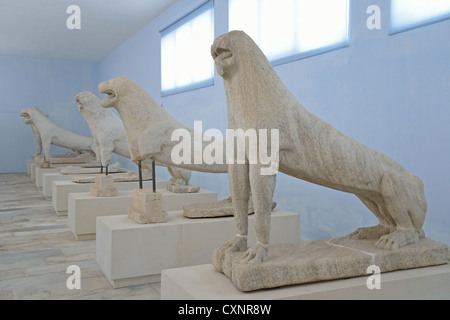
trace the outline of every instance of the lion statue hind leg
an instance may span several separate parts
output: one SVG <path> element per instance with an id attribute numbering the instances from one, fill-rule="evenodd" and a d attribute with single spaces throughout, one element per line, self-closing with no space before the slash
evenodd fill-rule
<path id="1" fill-rule="evenodd" d="M 390 250 L 396 250 L 402 246 L 418 242 L 420 238 L 424 238 L 424 233 L 422 229 L 424 223 L 427 207 L 426 201 L 423 189 L 423 184 L 420 179 L 408 173 L 399 173 L 388 172 L 383 175 L 381 189 L 384 201 L 389 214 L 396 223 L 395 231 L 381 237 L 376 243 L 377 247 Z"/>
<path id="2" fill-rule="evenodd" d="M 380 223 L 378 225 L 369 227 L 363 227 L 359 228 L 347 236 L 347 238 L 356 239 L 372 239 L 379 238 L 390 233 L 394 232 L 396 224 L 394 220 L 387 214 L 387 210 L 383 204 L 383 201 L 376 201 L 368 198 L 368 197 L 360 195 L 356 195 L 363 203 L 378 219 Z"/>

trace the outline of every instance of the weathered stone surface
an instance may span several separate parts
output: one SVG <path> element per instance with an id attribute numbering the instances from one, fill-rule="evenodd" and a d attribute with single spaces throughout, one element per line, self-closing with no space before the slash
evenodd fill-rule
<path id="1" fill-rule="evenodd" d="M 99 197 L 106 197 L 117 196 L 118 192 L 114 185 L 114 179 L 113 177 L 108 175 L 99 174 L 95 176 L 95 184 L 91 189 L 90 191 L 92 196 Z"/>
<path id="2" fill-rule="evenodd" d="M 199 191 L 200 189 L 200 187 L 193 185 L 188 184 L 188 185 L 179 184 L 175 184 L 171 182 L 166 186 L 167 190 L 176 193 L 195 193 Z"/>
<path id="3" fill-rule="evenodd" d="M 20 115 L 25 118 L 24 122 L 33 126 L 32 127 L 36 137 L 36 143 L 38 151 L 37 156 L 42 150 L 44 156 L 40 164 L 41 167 L 50 167 L 51 163 L 48 161 L 51 157 L 50 150 L 51 144 L 61 147 L 70 149 L 74 151 L 84 151 L 93 152 L 92 147 L 94 142 L 93 138 L 82 136 L 71 132 L 62 128 L 52 121 L 37 108 L 35 107 L 22 109 Z"/>
<path id="4" fill-rule="evenodd" d="M 77 151 L 75 152 L 70 152 L 63 154 L 55 155 L 51 154 L 49 160 L 48 158 L 46 162 L 51 165 L 54 164 L 80 164 L 81 168 L 87 165 L 95 159 L 94 153 L 82 153 Z M 33 161 L 39 165 L 43 162 L 43 155 L 33 155 Z"/>
<path id="5" fill-rule="evenodd" d="M 191 152 L 191 160 L 189 164 L 174 164 L 172 157 L 172 149 L 179 143 L 171 139 L 173 132 L 178 129 L 184 129 L 193 137 L 191 145 L 193 150 L 194 143 L 202 146 L 202 151 L 210 144 L 195 140 L 197 136 L 202 137 L 201 132 L 194 133 L 194 130 L 184 125 L 177 120 L 164 109 L 140 86 L 132 80 L 123 76 L 100 83 L 98 86 L 100 92 L 109 95 L 100 101 L 101 105 L 105 108 L 114 107 L 121 116 L 127 137 L 131 155 L 131 159 L 134 163 L 140 160 L 149 161 L 154 158 L 157 164 L 171 167 L 175 167 L 203 172 L 220 173 L 227 173 L 228 169 L 225 156 L 223 157 L 222 164 L 207 164 L 203 162 L 198 165 L 194 159 L 195 152 Z M 225 142 L 221 141 L 224 146 L 225 151 Z"/>
<path id="6" fill-rule="evenodd" d="M 131 171 L 132 172 L 128 172 L 124 175 L 113 175 L 111 176 L 114 180 L 115 183 L 122 182 L 138 182 L 139 180 L 139 176 L 137 172 Z M 74 177 L 73 176 L 72 181 L 76 183 L 95 183 L 95 176 L 89 175 L 85 175 L 87 176 L 80 176 Z M 142 180 L 144 181 L 148 181 L 152 180 L 152 175 L 148 171 L 144 171 L 143 174 Z"/>
<path id="7" fill-rule="evenodd" d="M 219 201 L 199 203 L 183 206 L 183 215 L 188 218 L 206 218 L 219 217 L 232 216 L 234 215 L 232 201 L 231 196 L 229 198 Z M 248 214 L 253 214 L 254 210 L 252 198 L 250 197 L 248 208 Z M 272 207 L 272 211 L 276 206 L 276 202 L 273 202 Z"/>
<path id="8" fill-rule="evenodd" d="M 101 163 L 98 161 L 94 160 L 80 165 L 82 168 L 101 168 Z"/>
<path id="9" fill-rule="evenodd" d="M 169 184 L 166 186 L 167 190 L 176 193 L 195 193 L 199 191 L 200 187 L 189 184 L 191 176 L 191 171 L 169 166 L 168 170 L 172 177 Z"/>
<path id="10" fill-rule="evenodd" d="M 343 237 L 339 238 L 287 244 L 270 245 L 267 259 L 259 264 L 241 263 L 237 257 L 246 253 L 240 252 L 231 252 L 220 247 L 214 251 L 212 261 L 215 268 L 222 272 L 230 278 L 237 288 L 243 291 L 247 291 L 320 281 L 346 278 L 367 275 L 367 267 L 374 265 L 378 266 L 382 273 L 391 271 L 409 269 L 445 264 L 449 262 L 450 256 L 448 246 L 427 238 L 422 239 L 418 242 L 402 247 L 396 251 L 377 248 L 375 244 L 376 239 L 358 240 Z"/>
<path id="11" fill-rule="evenodd" d="M 61 168 L 60 172 L 61 174 L 66 175 L 87 174 L 96 174 L 100 173 L 99 168 L 83 168 L 71 166 Z M 119 163 L 115 163 L 115 164 L 108 166 L 108 172 L 111 173 L 126 173 L 128 169 L 121 168 Z"/>
<path id="12" fill-rule="evenodd" d="M 94 143 L 93 147 L 95 152 L 97 161 L 104 166 L 106 166 L 112 163 L 112 153 L 115 153 L 126 158 L 130 159 L 130 153 L 124 128 L 121 120 L 111 110 L 103 108 L 100 104 L 100 99 L 90 92 L 82 92 L 75 97 L 77 103 L 78 109 L 86 120 L 88 124 L 94 139 Z"/>
<path id="13" fill-rule="evenodd" d="M 410 173 L 401 165 L 386 155 L 367 146 L 344 134 L 306 109 L 283 83 L 262 51 L 248 35 L 241 31 L 232 31 L 217 38 L 211 48 L 211 53 L 216 65 L 217 72 L 222 76 L 227 99 L 228 121 L 229 129 L 246 131 L 251 130 L 258 139 L 259 154 L 263 152 L 276 156 L 270 174 L 260 159 L 252 163 L 248 155 L 245 164 L 230 164 L 229 169 L 230 192 L 234 203 L 234 213 L 238 236 L 229 241 L 227 245 L 235 249 L 247 247 L 246 235 L 248 234 L 248 192 L 251 188 L 254 200 L 256 218 L 257 242 L 249 249 L 243 262 L 251 264 L 260 263 L 267 257 L 270 237 L 270 210 L 276 183 L 277 170 L 290 176 L 337 190 L 355 194 L 378 219 L 380 224 L 372 227 L 358 229 L 350 235 L 356 239 L 378 238 L 377 246 L 384 249 L 397 250 L 403 246 L 417 242 L 424 237 L 423 226 L 427 210 L 427 204 L 422 180 Z M 267 130 L 271 131 L 271 137 L 278 136 L 274 141 L 268 138 Z M 260 134 L 260 130 L 265 130 L 266 136 Z"/>
<path id="14" fill-rule="evenodd" d="M 128 211 L 128 217 L 132 220 L 140 224 L 157 223 L 163 223 L 168 222 L 168 216 L 167 212 L 163 210 L 162 197 L 162 193 L 153 193 L 153 190 L 149 189 L 133 189 L 133 196 L 132 207 Z"/>
<path id="15" fill-rule="evenodd" d="M 64 157 L 50 158 L 49 161 L 52 164 L 83 164 L 88 163 L 94 160 L 94 156 L 91 154 L 86 153 L 82 153 L 75 157 Z"/>
<path id="16" fill-rule="evenodd" d="M 88 92 L 82 92 L 76 98 L 80 111 L 88 122 L 95 139 L 95 146 L 98 160 L 104 164 L 111 161 L 111 153 L 114 152 L 127 158 L 136 163 L 140 161 L 144 168 L 151 172 L 153 154 L 148 152 L 147 144 L 157 144 L 162 142 L 170 136 L 173 123 L 168 119 L 159 118 L 160 114 L 164 115 L 166 111 L 160 112 L 161 107 L 140 87 L 130 81 L 131 86 L 125 86 L 120 82 L 128 78 L 122 77 L 99 84 L 100 91 L 114 97 L 115 99 L 106 98 L 101 101 L 94 95 Z M 185 180 L 187 185 L 191 175 L 189 170 L 173 167 L 169 161 L 159 161 L 155 164 L 166 166 L 177 185 L 181 178 Z M 123 124 L 108 107 L 115 107 L 123 120 Z M 177 193 L 193 192 L 191 188 L 175 188 Z M 154 130 L 152 135 L 147 135 L 149 130 Z M 126 97 L 129 93 L 131 96 Z"/>

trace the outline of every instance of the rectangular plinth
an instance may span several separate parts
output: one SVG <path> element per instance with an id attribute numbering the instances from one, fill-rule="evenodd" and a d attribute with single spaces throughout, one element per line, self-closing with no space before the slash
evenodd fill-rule
<path id="1" fill-rule="evenodd" d="M 68 200 L 68 222 L 69 228 L 77 240 L 88 240 L 95 239 L 95 233 L 96 217 L 123 214 L 131 206 L 132 200 L 132 195 L 130 191 L 121 191 L 118 196 L 110 197 L 94 197 L 89 193 L 70 193 Z"/>
<path id="2" fill-rule="evenodd" d="M 68 215 L 68 193 L 85 193 L 89 192 L 94 185 L 94 183 L 86 183 L 81 184 L 79 183 L 75 183 L 71 181 L 62 180 L 60 181 L 54 181 L 52 184 L 52 204 L 54 209 L 58 215 L 63 216 Z M 138 182 L 118 182 L 114 184 L 118 191 L 131 191 L 138 186 Z M 157 189 L 161 189 L 165 188 L 169 182 L 167 180 L 163 180 L 157 179 L 156 184 Z M 146 188 L 152 188 L 152 181 L 144 181 L 143 185 Z"/>
<path id="3" fill-rule="evenodd" d="M 214 252 L 212 261 L 214 266 L 225 274 L 240 291 L 250 291 L 329 280 L 341 279 L 365 275 L 369 267 L 385 272 L 447 264 L 450 258 L 448 246 L 433 240 L 425 238 L 415 243 L 403 246 L 396 250 L 378 248 L 375 244 L 378 239 L 367 239 L 361 240 L 343 237 L 338 238 L 288 244 L 270 245 L 267 258 L 261 263 L 251 264 L 239 258 L 240 252 L 231 252 L 225 248 L 219 248 Z"/>
<path id="4" fill-rule="evenodd" d="M 348 279 L 327 281 L 309 284 L 295 285 L 286 287 L 248 292 L 243 292 L 237 289 L 225 275 L 219 272 L 210 264 L 166 270 L 162 270 L 161 289 L 161 300 L 168 300 L 307 300 L 384 300 L 389 299 L 394 300 L 441 299 L 450 300 L 450 264 L 423 268 L 390 272 L 380 274 L 380 289 L 368 289 L 367 282 L 371 282 L 369 278 L 371 274 L 365 276 Z"/>
<path id="5" fill-rule="evenodd" d="M 69 227 L 77 240 L 95 239 L 96 227 L 96 217 L 122 215 L 128 213 L 128 208 L 132 208 L 133 195 L 133 191 L 119 191 L 119 195 L 115 197 L 95 197 L 88 193 L 70 193 L 68 196 L 68 221 Z M 205 201 L 214 201 L 217 197 L 217 193 L 201 189 L 198 193 L 186 194 L 174 194 L 165 190 L 158 190 L 162 195 L 163 210 L 167 211 L 182 210 L 183 205 Z"/>
<path id="6" fill-rule="evenodd" d="M 37 163 L 36 162 L 32 162 L 34 163 L 31 163 L 30 168 L 30 176 L 32 181 L 35 182 L 35 177 L 36 167 L 38 167 Z"/>
<path id="7" fill-rule="evenodd" d="M 33 161 L 30 165 L 30 175 L 33 182 L 35 182 L 36 185 L 40 190 L 43 186 L 43 176 L 41 176 L 45 173 L 54 172 L 59 172 L 60 169 L 68 165 L 54 165 L 53 164 L 51 168 L 43 168 L 39 167 L 39 164 Z"/>
<path id="8" fill-rule="evenodd" d="M 48 200 L 52 198 L 53 186 L 53 182 L 56 181 L 72 181 L 72 178 L 79 175 L 64 175 L 58 172 L 55 172 L 51 173 L 44 173 L 43 176 L 43 187 L 42 191 L 44 196 Z"/>
<path id="9" fill-rule="evenodd" d="M 36 167 L 35 172 L 35 181 L 36 185 L 40 191 L 43 187 L 43 175 L 47 173 L 54 173 L 59 172 L 60 168 L 52 167 L 54 168 L 44 168 Z"/>
<path id="10" fill-rule="evenodd" d="M 60 170 L 65 167 L 69 165 L 66 164 L 52 164 L 52 168 L 40 168 L 39 166 L 35 166 L 35 173 L 34 175 L 35 179 L 34 181 L 39 190 L 42 190 L 44 185 L 44 174 L 53 173 L 59 173 Z"/>
<path id="11" fill-rule="evenodd" d="M 27 174 L 30 175 L 31 175 L 31 166 L 34 161 L 35 160 L 27 160 Z"/>
<path id="12" fill-rule="evenodd" d="M 122 287 L 159 281 L 162 270 L 166 269 L 210 263 L 212 251 L 233 237 L 236 233 L 234 217 L 198 219 L 189 219 L 184 217 L 182 211 L 169 212 L 169 222 L 162 224 L 137 224 L 124 215 L 103 217 L 97 218 L 97 230 L 96 253 L 97 261 L 106 277 L 114 287 Z M 271 229 L 271 242 L 276 243 L 294 242 L 300 240 L 300 218 L 298 214 L 279 209 L 275 209 L 272 214 Z M 256 241 L 254 230 L 254 216 L 249 216 L 249 243 Z"/>

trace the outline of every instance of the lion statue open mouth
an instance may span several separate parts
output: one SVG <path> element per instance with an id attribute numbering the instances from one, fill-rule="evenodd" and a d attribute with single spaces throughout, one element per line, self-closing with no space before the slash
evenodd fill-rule
<path id="1" fill-rule="evenodd" d="M 49 168 L 50 164 L 49 160 L 51 156 L 50 152 L 52 144 L 61 147 L 80 152 L 85 151 L 91 154 L 94 153 L 93 148 L 94 141 L 93 138 L 79 135 L 64 129 L 51 120 L 40 110 L 36 107 L 32 107 L 21 110 L 20 115 L 24 118 L 24 122 L 32 127 L 35 136 L 38 153 L 32 157 L 34 157 L 41 154 L 43 152 L 44 156 L 40 166 Z"/>
<path id="2" fill-rule="evenodd" d="M 111 110 L 103 108 L 100 103 L 100 99 L 90 92 L 82 92 L 75 97 L 75 99 L 79 110 L 87 122 L 88 124 L 94 139 L 94 145 L 97 161 L 101 163 L 105 167 L 112 163 L 112 152 L 127 158 L 131 158 L 124 129 L 121 121 Z"/>

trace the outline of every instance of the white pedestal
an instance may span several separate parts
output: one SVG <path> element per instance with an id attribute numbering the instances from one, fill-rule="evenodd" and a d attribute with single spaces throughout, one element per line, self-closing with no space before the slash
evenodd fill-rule
<path id="1" fill-rule="evenodd" d="M 53 186 L 53 182 L 58 181 L 72 181 L 72 178 L 80 175 L 64 175 L 58 172 L 55 172 L 51 173 L 44 173 L 43 176 L 43 187 L 42 191 L 44 196 L 48 200 L 52 199 Z"/>
<path id="2" fill-rule="evenodd" d="M 35 183 L 39 190 L 41 190 L 43 187 L 43 174 L 46 173 L 52 173 L 59 172 L 60 168 L 44 168 L 36 167 L 35 170 Z"/>
<path id="3" fill-rule="evenodd" d="M 133 191 L 120 191 L 118 196 L 114 197 L 95 197 L 88 193 L 71 193 L 68 197 L 68 225 L 77 240 L 88 240 L 95 239 L 96 235 L 96 217 L 107 216 L 122 215 L 128 213 L 128 208 L 132 208 Z M 201 189 L 197 193 L 185 194 L 176 194 L 163 189 L 157 191 L 162 194 L 163 211 L 173 211 L 182 210 L 183 205 L 202 202 L 217 201 L 217 193 Z"/>
<path id="4" fill-rule="evenodd" d="M 43 175 L 49 173 L 57 173 L 59 172 L 61 168 L 68 166 L 67 164 L 61 165 L 63 164 L 53 164 L 51 168 L 41 168 L 38 166 L 35 167 L 35 183 L 39 190 L 42 190 L 44 181 L 43 179 Z"/>
<path id="5" fill-rule="evenodd" d="M 96 258 L 105 276 L 115 288 L 161 281 L 161 270 L 209 263 L 211 259 L 211 254 L 213 250 L 233 237 L 236 233 L 234 217 L 198 219 L 189 219 L 184 217 L 182 211 L 169 212 L 169 222 L 161 224 L 138 224 L 129 219 L 126 215 L 101 217 L 97 218 Z M 298 214 L 279 209 L 275 209 L 272 214 L 271 227 L 271 243 L 297 242 L 300 238 L 300 218 Z M 256 239 L 254 232 L 254 217 L 252 214 L 249 218 L 249 244 L 255 243 Z"/>
<path id="6" fill-rule="evenodd" d="M 42 190 L 43 194 L 46 198 L 48 200 L 52 199 L 53 193 L 53 182 L 56 181 L 73 181 L 71 180 L 75 177 L 85 176 L 94 177 L 96 176 L 91 174 L 85 175 L 81 174 L 67 175 L 62 174 L 58 172 L 53 172 L 55 173 L 44 173 L 43 176 L 43 186 Z M 127 174 L 125 173 L 123 174 L 114 174 L 115 178 L 117 176 L 126 176 Z M 134 182 L 134 187 L 138 187 L 138 182 Z M 132 188 L 126 187 L 127 188 L 123 190 L 132 190 Z M 80 191 L 83 192 L 87 192 L 87 188 L 86 190 Z M 91 187 L 93 186 L 93 182 L 90 186 Z"/>
<path id="7" fill-rule="evenodd" d="M 348 300 L 383 300 L 390 299 L 394 300 L 419 299 L 450 299 L 450 264 L 416 269 L 397 271 L 381 274 L 381 289 L 375 289 L 371 290 L 367 288 L 367 279 L 373 274 L 368 274 L 367 277 L 358 277 L 349 279 L 328 281 L 283 287 L 274 289 L 257 291 L 244 293 L 237 289 L 225 275 L 217 271 L 211 264 L 167 270 L 162 270 L 161 291 L 161 300 L 168 300 L 293 300 L 339 300 L 343 299 Z"/>
<path id="8" fill-rule="evenodd" d="M 31 166 L 34 161 L 35 160 L 27 160 L 27 174 L 30 175 L 31 175 Z"/>
<path id="9" fill-rule="evenodd" d="M 38 166 L 34 161 L 32 164 L 31 162 L 30 169 L 30 173 L 31 179 L 34 183 L 35 181 L 35 175 L 36 167 L 38 167 Z"/>
<path id="10" fill-rule="evenodd" d="M 54 181 L 52 184 L 52 204 L 54 209 L 59 216 L 66 216 L 68 213 L 68 193 L 79 193 L 90 192 L 90 190 L 95 183 L 75 183 L 71 181 L 62 180 L 60 181 Z M 138 187 L 138 182 L 116 182 L 115 186 L 118 191 L 132 191 L 133 189 Z M 169 181 L 165 180 L 157 179 L 156 184 L 156 189 L 164 189 L 168 185 Z M 144 181 L 143 184 L 144 188 L 152 188 L 152 181 Z"/>

